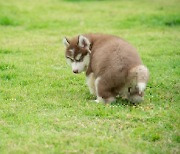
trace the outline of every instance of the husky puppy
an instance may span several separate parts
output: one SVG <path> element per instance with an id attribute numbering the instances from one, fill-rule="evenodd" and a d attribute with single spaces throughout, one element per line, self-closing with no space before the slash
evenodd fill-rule
<path id="1" fill-rule="evenodd" d="M 74 37 L 70 40 L 66 38 L 63 39 L 63 42 L 66 48 L 65 54 L 67 62 L 71 67 L 73 72 L 77 74 L 85 71 L 87 78 L 87 83 L 91 94 L 97 96 L 96 102 L 100 102 L 109 103 L 115 101 L 116 97 L 120 96 L 134 103 L 142 101 L 144 96 L 144 90 L 145 90 L 149 75 L 148 69 L 143 65 L 141 60 L 135 48 L 125 41 L 117 36 L 101 34 L 85 34 Z"/>

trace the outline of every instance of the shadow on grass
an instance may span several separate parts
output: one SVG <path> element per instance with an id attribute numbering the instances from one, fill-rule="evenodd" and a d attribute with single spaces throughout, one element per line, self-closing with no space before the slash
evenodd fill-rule
<path id="1" fill-rule="evenodd" d="M 127 100 L 120 98 L 116 98 L 116 101 L 111 103 L 110 105 L 113 106 L 137 106 L 140 104 L 138 103 L 133 103 Z M 86 99 L 91 101 L 94 102 L 95 102 L 96 98 L 96 96 L 88 95 L 88 97 L 86 97 Z"/>
<path id="2" fill-rule="evenodd" d="M 126 106 L 137 106 L 140 104 L 138 103 L 133 103 L 127 100 L 121 99 L 122 98 L 117 98 L 115 102 L 111 103 L 112 106 L 123 106 L 121 105 Z"/>

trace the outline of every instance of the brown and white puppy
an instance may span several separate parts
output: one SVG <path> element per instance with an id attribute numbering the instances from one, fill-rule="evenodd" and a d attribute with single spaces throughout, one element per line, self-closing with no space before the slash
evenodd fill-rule
<path id="1" fill-rule="evenodd" d="M 74 73 L 80 73 L 85 70 L 87 78 L 87 83 L 91 94 L 93 94 L 97 96 L 96 102 L 102 102 L 109 103 L 115 101 L 116 97 L 120 96 L 129 100 L 132 102 L 139 102 L 143 100 L 144 95 L 144 91 L 149 77 L 149 73 L 147 68 L 143 65 L 141 60 L 135 48 L 121 38 L 115 36 L 102 34 L 85 34 L 74 37 L 70 41 L 66 38 L 63 39 L 63 42 L 66 47 L 66 54 L 67 63 L 71 66 Z"/>

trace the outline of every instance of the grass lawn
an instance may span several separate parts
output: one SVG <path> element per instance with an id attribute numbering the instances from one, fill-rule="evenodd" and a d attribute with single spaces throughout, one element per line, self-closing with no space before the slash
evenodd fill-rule
<path id="1" fill-rule="evenodd" d="M 101 0 L 97 1 L 93 0 L 0 0 L 0 153 L 153 153 L 180 153 L 180 52 L 180 0 Z M 74 75 L 66 63 L 64 56 L 64 47 L 61 40 L 65 36 L 72 37 L 80 33 L 97 32 L 117 35 L 131 42 L 138 50 L 144 63 L 150 69 L 150 78 L 146 92 L 145 101 L 137 106 L 128 105 L 125 101 L 119 100 L 116 104 L 110 105 L 96 104 L 91 101 L 95 98 L 89 92 L 85 82 L 85 74 Z"/>

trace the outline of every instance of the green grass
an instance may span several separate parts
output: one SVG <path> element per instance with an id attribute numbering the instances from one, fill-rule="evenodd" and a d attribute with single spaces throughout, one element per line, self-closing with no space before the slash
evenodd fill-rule
<path id="1" fill-rule="evenodd" d="M 93 0 L 33 0 L 29 1 L 17 0 L 1 0 L 0 3 L 0 153 L 154 153 L 180 153 L 180 147 L 180 76 L 180 5 L 179 0 L 154 0 L 150 1 L 146 0 L 101 0 L 97 1 Z M 119 100 L 117 104 L 109 105 L 96 104 L 91 101 L 95 98 L 91 96 L 85 83 L 85 74 L 74 75 L 66 64 L 64 56 L 64 48 L 61 41 L 64 36 L 70 37 L 79 34 L 89 32 L 109 33 L 120 36 L 132 43 L 138 50 L 144 62 L 148 67 L 151 75 L 148 85 L 144 102 L 137 106 L 128 105 L 125 101 Z"/>

